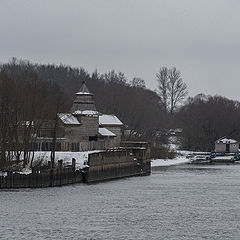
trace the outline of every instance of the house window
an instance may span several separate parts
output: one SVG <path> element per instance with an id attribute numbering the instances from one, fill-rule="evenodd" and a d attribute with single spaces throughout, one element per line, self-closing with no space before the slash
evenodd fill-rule
<path id="1" fill-rule="evenodd" d="M 98 137 L 96 136 L 89 136 L 89 141 L 97 141 L 98 139 Z"/>

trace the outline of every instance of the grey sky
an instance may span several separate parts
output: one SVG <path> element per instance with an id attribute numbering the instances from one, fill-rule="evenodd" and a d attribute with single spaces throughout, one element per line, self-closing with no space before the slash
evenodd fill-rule
<path id="1" fill-rule="evenodd" d="M 182 77 L 189 87 L 190 96 L 202 92 L 209 94 L 219 94 L 234 99 L 240 100 L 240 80 L 239 76 L 240 66 L 240 0 L 84 0 L 0 0 L 0 62 L 6 62 L 12 57 L 21 58 L 40 63 L 62 63 L 85 68 L 90 72 L 97 68 L 101 73 L 113 69 L 124 72 L 129 80 L 134 76 L 142 77 L 146 82 L 147 86 L 152 89 L 156 88 L 155 74 L 161 66 L 176 66 L 182 73 Z"/>

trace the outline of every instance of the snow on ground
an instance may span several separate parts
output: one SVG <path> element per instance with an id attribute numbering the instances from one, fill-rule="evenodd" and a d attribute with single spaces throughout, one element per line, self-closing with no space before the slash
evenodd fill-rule
<path id="1" fill-rule="evenodd" d="M 4 176 L 7 176 L 7 173 L 5 172 L 0 171 L 0 177 L 2 176 L 6 177 Z"/>
<path id="2" fill-rule="evenodd" d="M 27 167 L 21 170 L 22 171 L 17 171 L 17 173 L 22 174 L 23 174 L 27 175 L 32 173 L 32 169 L 31 171 L 30 167 L 27 166 Z"/>
<path id="3" fill-rule="evenodd" d="M 85 167 L 84 162 L 87 162 L 88 160 L 88 155 L 92 153 L 103 152 L 100 150 L 94 150 L 96 151 L 77 152 L 55 152 L 55 162 L 57 163 L 58 160 L 63 160 L 63 163 L 67 165 L 67 164 L 70 165 L 72 164 L 72 158 L 75 158 L 76 160 L 76 169 L 79 169 Z M 34 153 L 34 162 L 41 161 L 42 159 L 43 163 L 47 164 L 48 161 L 51 161 L 51 152 L 49 151 L 40 151 Z"/>
<path id="4" fill-rule="evenodd" d="M 178 150 L 179 149 L 179 145 L 176 136 L 173 136 L 169 137 L 169 144 L 165 145 L 168 146 L 170 150 L 176 152 L 178 156 L 173 159 L 155 159 L 151 161 L 151 167 L 166 166 L 171 166 L 175 165 L 184 164 L 190 162 L 190 159 L 186 156 L 193 153 L 194 152 Z"/>
<path id="5" fill-rule="evenodd" d="M 186 158 L 186 156 L 179 156 L 173 159 L 160 159 L 152 160 L 151 165 L 151 167 L 168 166 L 183 164 L 190 162 L 190 159 Z"/>
<path id="6" fill-rule="evenodd" d="M 81 169 L 85 167 L 88 167 L 87 163 L 88 159 L 88 155 L 94 153 L 102 152 L 104 150 L 93 150 L 95 151 L 77 152 L 60 152 L 56 151 L 55 154 L 55 162 L 57 165 L 58 160 L 63 160 L 63 164 L 66 165 L 71 165 L 72 163 L 72 158 L 76 158 L 76 170 Z M 49 151 L 35 151 L 34 154 L 33 166 L 38 164 L 39 163 L 46 165 L 48 164 L 48 161 L 51 161 L 51 152 Z M 20 171 L 16 171 L 17 173 L 22 174 L 31 174 L 32 172 L 31 168 L 30 167 L 30 162 L 28 166 Z M 0 170 L 0 176 L 7 176 L 7 172 L 1 172 Z M 23 157 L 22 154 L 21 157 Z"/>
<path id="7" fill-rule="evenodd" d="M 212 159 L 214 160 L 230 160 L 234 159 L 234 156 L 218 156 L 214 158 Z"/>

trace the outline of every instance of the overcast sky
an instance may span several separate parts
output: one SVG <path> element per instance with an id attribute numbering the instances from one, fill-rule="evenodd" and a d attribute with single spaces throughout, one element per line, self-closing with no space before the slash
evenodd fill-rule
<path id="1" fill-rule="evenodd" d="M 187 83 L 191 96 L 201 92 L 208 94 L 219 94 L 234 99 L 240 100 L 240 0 L 234 0 L 0 0 L 0 61 L 5 62 L 14 57 L 20 58 L 40 63 L 61 63 L 85 68 L 90 72 L 97 68 L 100 73 L 113 69 L 124 72 L 130 81 L 133 76 L 142 77 L 146 82 L 148 88 L 155 89 L 157 85 L 155 74 L 161 66 L 176 67 L 181 71 L 183 80 Z"/>

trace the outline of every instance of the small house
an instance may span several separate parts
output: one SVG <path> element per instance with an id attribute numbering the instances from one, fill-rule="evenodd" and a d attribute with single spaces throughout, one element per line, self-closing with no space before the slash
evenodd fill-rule
<path id="1" fill-rule="evenodd" d="M 239 141 L 236 140 L 225 136 L 219 139 L 215 142 L 215 152 L 218 153 L 234 153 L 238 152 L 239 146 Z"/>

